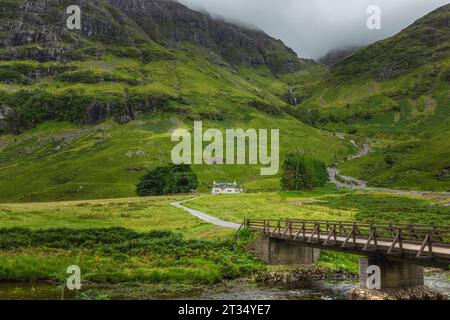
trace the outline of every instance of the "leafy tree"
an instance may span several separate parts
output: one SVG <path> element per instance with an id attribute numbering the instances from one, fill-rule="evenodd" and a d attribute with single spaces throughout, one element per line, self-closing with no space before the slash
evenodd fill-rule
<path id="1" fill-rule="evenodd" d="M 283 165 L 283 172 L 281 180 L 281 185 L 283 190 L 287 191 L 308 190 L 325 185 L 328 180 L 328 175 L 326 166 L 323 162 L 303 154 L 288 154 Z"/>
<path id="2" fill-rule="evenodd" d="M 157 167 L 141 178 L 139 183 L 137 185 L 137 194 L 141 196 L 152 196 L 169 194 L 184 193 L 190 192 L 198 187 L 198 182 L 196 174 L 194 173 L 189 165 L 174 165 L 172 164 L 164 167 Z"/>
<path id="3" fill-rule="evenodd" d="M 173 178 L 175 189 L 175 193 L 188 193 L 198 188 L 198 182 L 197 177 L 195 173 L 189 165 L 172 165 L 173 171 Z"/>

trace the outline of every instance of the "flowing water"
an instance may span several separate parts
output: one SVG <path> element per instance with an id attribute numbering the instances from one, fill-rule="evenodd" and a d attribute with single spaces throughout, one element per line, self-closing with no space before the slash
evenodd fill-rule
<path id="1" fill-rule="evenodd" d="M 358 283 L 354 281 L 320 281 L 285 285 L 265 285 L 234 283 L 225 287 L 217 288 L 171 296 L 170 299 L 204 299 L 227 300 L 341 300 L 346 298 L 346 294 L 349 290 L 358 286 Z M 99 298 L 98 295 L 89 294 L 89 292 L 97 291 L 99 293 L 105 293 L 101 288 L 98 289 L 90 287 L 87 291 L 75 292 L 71 292 L 59 285 L 50 283 L 40 282 L 31 282 L 27 283 L 0 283 L 0 300 L 11 299 L 27 299 L 50 300 L 73 299 L 82 299 L 87 297 L 91 299 Z M 446 273 L 440 272 L 427 272 L 425 275 L 425 283 L 428 287 L 439 290 L 446 293 L 450 296 L 450 282 Z M 106 294 L 110 299 L 129 299 L 134 297 L 131 295 L 127 295 L 124 290 L 116 290 L 110 288 Z M 145 291 L 140 297 L 142 299 L 149 299 L 168 298 L 151 295 L 145 295 Z M 126 290 L 131 293 L 135 288 L 131 287 Z"/>

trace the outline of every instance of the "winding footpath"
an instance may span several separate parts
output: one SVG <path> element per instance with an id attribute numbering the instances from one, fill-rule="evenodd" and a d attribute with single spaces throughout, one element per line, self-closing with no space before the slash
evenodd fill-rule
<path id="1" fill-rule="evenodd" d="M 235 223 L 221 220 L 213 216 L 207 214 L 201 211 L 189 208 L 183 205 L 183 203 L 189 202 L 200 198 L 201 197 L 196 197 L 196 198 L 185 200 L 184 201 L 172 202 L 171 205 L 177 208 L 181 209 L 202 220 L 209 223 L 222 227 L 238 230 L 241 226 L 240 224 Z"/>

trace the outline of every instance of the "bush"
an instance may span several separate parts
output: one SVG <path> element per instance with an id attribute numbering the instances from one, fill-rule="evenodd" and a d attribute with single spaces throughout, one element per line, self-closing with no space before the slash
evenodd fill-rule
<path id="1" fill-rule="evenodd" d="M 326 167 L 324 163 L 316 159 L 300 154 L 289 154 L 286 159 L 283 165 L 283 172 L 281 180 L 281 186 L 284 191 L 289 191 L 310 190 L 314 188 L 324 186 L 328 180 L 328 175 Z"/>
<path id="2" fill-rule="evenodd" d="M 321 120 L 321 117 L 320 112 L 314 109 L 310 109 L 299 107 L 295 108 L 291 106 L 288 106 L 284 108 L 284 111 L 293 117 L 308 125 L 312 126 L 316 126 L 319 121 Z"/>
<path id="3" fill-rule="evenodd" d="M 85 281 L 114 283 L 121 282 L 195 284 L 208 283 L 247 275 L 263 269 L 263 265 L 246 252 L 240 248 L 233 248 L 231 241 L 211 241 L 195 239 L 184 239 L 182 235 L 168 231 L 154 231 L 143 233 L 123 228 L 91 229 L 61 229 L 33 230 L 26 228 L 0 228 L 0 249 L 9 253 L 0 257 L 0 279 L 14 281 L 56 280 L 65 279 L 65 273 L 60 274 L 74 258 L 81 263 L 81 267 L 85 270 Z M 34 267 L 39 264 L 39 268 Z"/>
<path id="4" fill-rule="evenodd" d="M 270 104 L 261 99 L 257 99 L 259 100 L 253 100 L 248 103 L 249 106 L 258 110 L 266 113 L 275 115 L 279 115 L 282 113 L 280 109 L 280 108 L 275 105 Z"/>
<path id="5" fill-rule="evenodd" d="M 394 157 L 395 156 L 390 155 L 386 155 L 384 158 L 384 162 L 390 167 L 391 167 L 395 164 L 396 160 Z"/>
<path id="6" fill-rule="evenodd" d="M 142 177 L 137 185 L 137 194 L 141 196 L 151 196 L 171 194 L 182 193 L 186 193 L 190 192 L 198 187 L 198 182 L 196 174 L 194 173 L 189 165 L 174 165 L 173 164 L 163 167 L 158 167 L 151 171 L 146 175 Z"/>

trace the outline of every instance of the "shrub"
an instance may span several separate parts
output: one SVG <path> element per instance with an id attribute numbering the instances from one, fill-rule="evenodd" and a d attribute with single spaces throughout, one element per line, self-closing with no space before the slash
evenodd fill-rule
<path id="1" fill-rule="evenodd" d="M 392 155 L 386 155 L 384 158 L 384 162 L 389 166 L 391 167 L 395 164 L 396 160 Z"/>
<path id="2" fill-rule="evenodd" d="M 253 100 L 248 103 L 249 106 L 263 112 L 270 114 L 277 115 L 281 114 L 281 112 L 280 108 L 275 105 L 268 103 L 261 99 L 257 99 L 259 100 Z"/>

